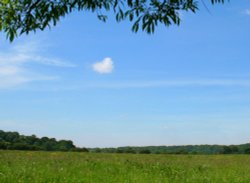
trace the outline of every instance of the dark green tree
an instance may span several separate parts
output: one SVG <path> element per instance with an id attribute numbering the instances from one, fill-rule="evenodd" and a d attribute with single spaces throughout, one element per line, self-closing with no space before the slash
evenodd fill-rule
<path id="1" fill-rule="evenodd" d="M 70 13 L 76 11 L 90 11 L 96 13 L 98 18 L 104 22 L 107 18 L 106 13 L 109 11 L 113 11 L 118 22 L 126 19 L 133 22 L 132 31 L 137 32 L 140 28 L 148 33 L 153 33 L 157 24 L 162 24 L 166 26 L 173 24 L 179 25 L 181 20 L 180 15 L 180 11 L 190 11 L 194 13 L 198 10 L 198 3 L 200 2 L 204 3 L 203 0 L 0 0 L 0 31 L 6 32 L 6 37 L 11 41 L 13 41 L 15 37 L 24 33 L 28 34 L 30 31 L 43 30 L 48 27 L 55 26 L 61 18 Z M 210 0 L 212 4 L 217 3 L 224 3 L 224 0 Z"/>
<path id="2" fill-rule="evenodd" d="M 61 140 L 57 141 L 55 138 L 51 138 L 45 137 L 39 138 L 34 135 L 29 136 L 21 135 L 17 132 L 5 132 L 1 130 L 0 131 L 0 149 L 21 150 L 35 150 L 56 151 L 73 151 L 86 152 L 89 150 L 85 148 L 77 148 L 73 143 L 71 140 Z"/>
<path id="3" fill-rule="evenodd" d="M 33 135 L 25 137 L 25 141 L 30 145 L 34 145 L 38 139 L 35 135 Z"/>
<path id="4" fill-rule="evenodd" d="M 58 147 L 57 148 L 61 151 L 68 151 L 76 147 L 74 146 L 72 141 L 68 140 L 60 140 L 58 143 Z"/>
<path id="5" fill-rule="evenodd" d="M 250 154 L 250 148 L 246 148 L 244 151 L 245 154 Z"/>
<path id="6" fill-rule="evenodd" d="M 235 145 L 231 145 L 229 146 L 232 152 L 233 154 L 234 152 L 234 154 L 239 152 L 239 148 Z"/>
<path id="7" fill-rule="evenodd" d="M 223 154 L 229 154 L 233 153 L 232 149 L 228 146 L 223 146 L 222 153 Z"/>
<path id="8" fill-rule="evenodd" d="M 19 138 L 19 133 L 17 132 L 7 132 L 5 136 L 5 140 L 9 142 L 13 142 L 11 143 L 16 142 L 17 142 Z"/>
<path id="9" fill-rule="evenodd" d="M 0 149 L 5 149 L 3 150 L 7 149 L 8 145 L 8 143 L 6 142 L 1 142 L 0 140 Z"/>
<path id="10" fill-rule="evenodd" d="M 139 154 L 150 154 L 151 152 L 151 151 L 147 149 L 143 149 L 139 151 Z"/>

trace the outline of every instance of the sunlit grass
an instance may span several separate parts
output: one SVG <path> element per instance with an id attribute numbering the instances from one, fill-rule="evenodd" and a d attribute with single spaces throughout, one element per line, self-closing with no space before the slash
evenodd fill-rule
<path id="1" fill-rule="evenodd" d="M 0 151 L 0 183 L 14 183 L 18 182 L 27 183 L 48 183 L 63 182 L 67 183 L 94 182 L 107 183 L 111 182 L 134 183 L 209 183 L 245 183 L 250 182 L 250 156 L 244 155 L 155 155 L 121 154 L 103 154 L 87 153 L 65 152 L 36 152 L 14 151 Z"/>

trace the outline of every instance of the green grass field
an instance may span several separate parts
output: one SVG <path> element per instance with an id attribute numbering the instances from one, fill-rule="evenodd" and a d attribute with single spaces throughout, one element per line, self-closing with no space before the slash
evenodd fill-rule
<path id="1" fill-rule="evenodd" d="M 105 154 L 85 153 L 63 152 L 42 152 L 8 151 L 0 151 L 0 183 L 16 183 L 20 182 L 25 183 L 54 183 L 58 182 L 69 183 L 82 183 L 86 182 L 109 183 L 109 182 L 116 183 L 120 182 L 125 183 L 188 183 L 245 183 L 250 182 L 250 156 L 244 155 L 158 155 L 124 154 Z"/>

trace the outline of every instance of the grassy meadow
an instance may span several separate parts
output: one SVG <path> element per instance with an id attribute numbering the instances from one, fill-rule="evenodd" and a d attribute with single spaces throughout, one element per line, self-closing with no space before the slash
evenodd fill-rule
<path id="1" fill-rule="evenodd" d="M 55 183 L 59 182 L 68 183 L 96 183 L 115 183 L 119 182 L 124 183 L 211 183 L 245 183 L 250 182 L 250 156 L 246 155 L 163 155 L 123 154 L 110 154 L 67 152 L 42 152 L 20 151 L 0 151 L 0 183 Z"/>

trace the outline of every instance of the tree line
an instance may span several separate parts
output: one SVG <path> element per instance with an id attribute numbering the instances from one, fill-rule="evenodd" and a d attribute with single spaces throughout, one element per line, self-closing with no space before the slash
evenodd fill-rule
<path id="1" fill-rule="evenodd" d="M 26 150 L 39 151 L 37 150 L 46 151 L 83 151 L 85 152 L 89 150 L 85 148 L 79 148 L 75 146 L 71 140 L 56 140 L 55 138 L 51 138 L 45 137 L 39 138 L 35 135 L 28 136 L 22 135 L 21 135 L 17 132 L 6 132 L 2 130 L 0 130 L 0 149 L 5 150 Z"/>
<path id="2" fill-rule="evenodd" d="M 227 145 L 229 146 L 223 145 L 192 145 L 172 146 L 154 146 L 138 147 L 134 147 L 126 146 L 128 147 L 108 148 L 93 148 L 89 149 L 90 152 L 103 153 L 122 153 L 143 154 L 250 154 L 250 142 L 249 144 L 233 145 Z"/>
<path id="3" fill-rule="evenodd" d="M 6 132 L 0 129 L 0 150 L 20 150 L 43 151 L 73 151 L 82 152 L 105 153 L 120 153 L 143 154 L 250 154 L 250 143 L 238 145 L 194 145 L 172 146 L 147 146 L 143 147 L 131 146 L 112 148 L 84 148 L 76 147 L 71 140 L 57 140 L 54 138 L 45 137 L 39 138 L 35 135 L 27 136 L 21 135 L 17 132 Z"/>

